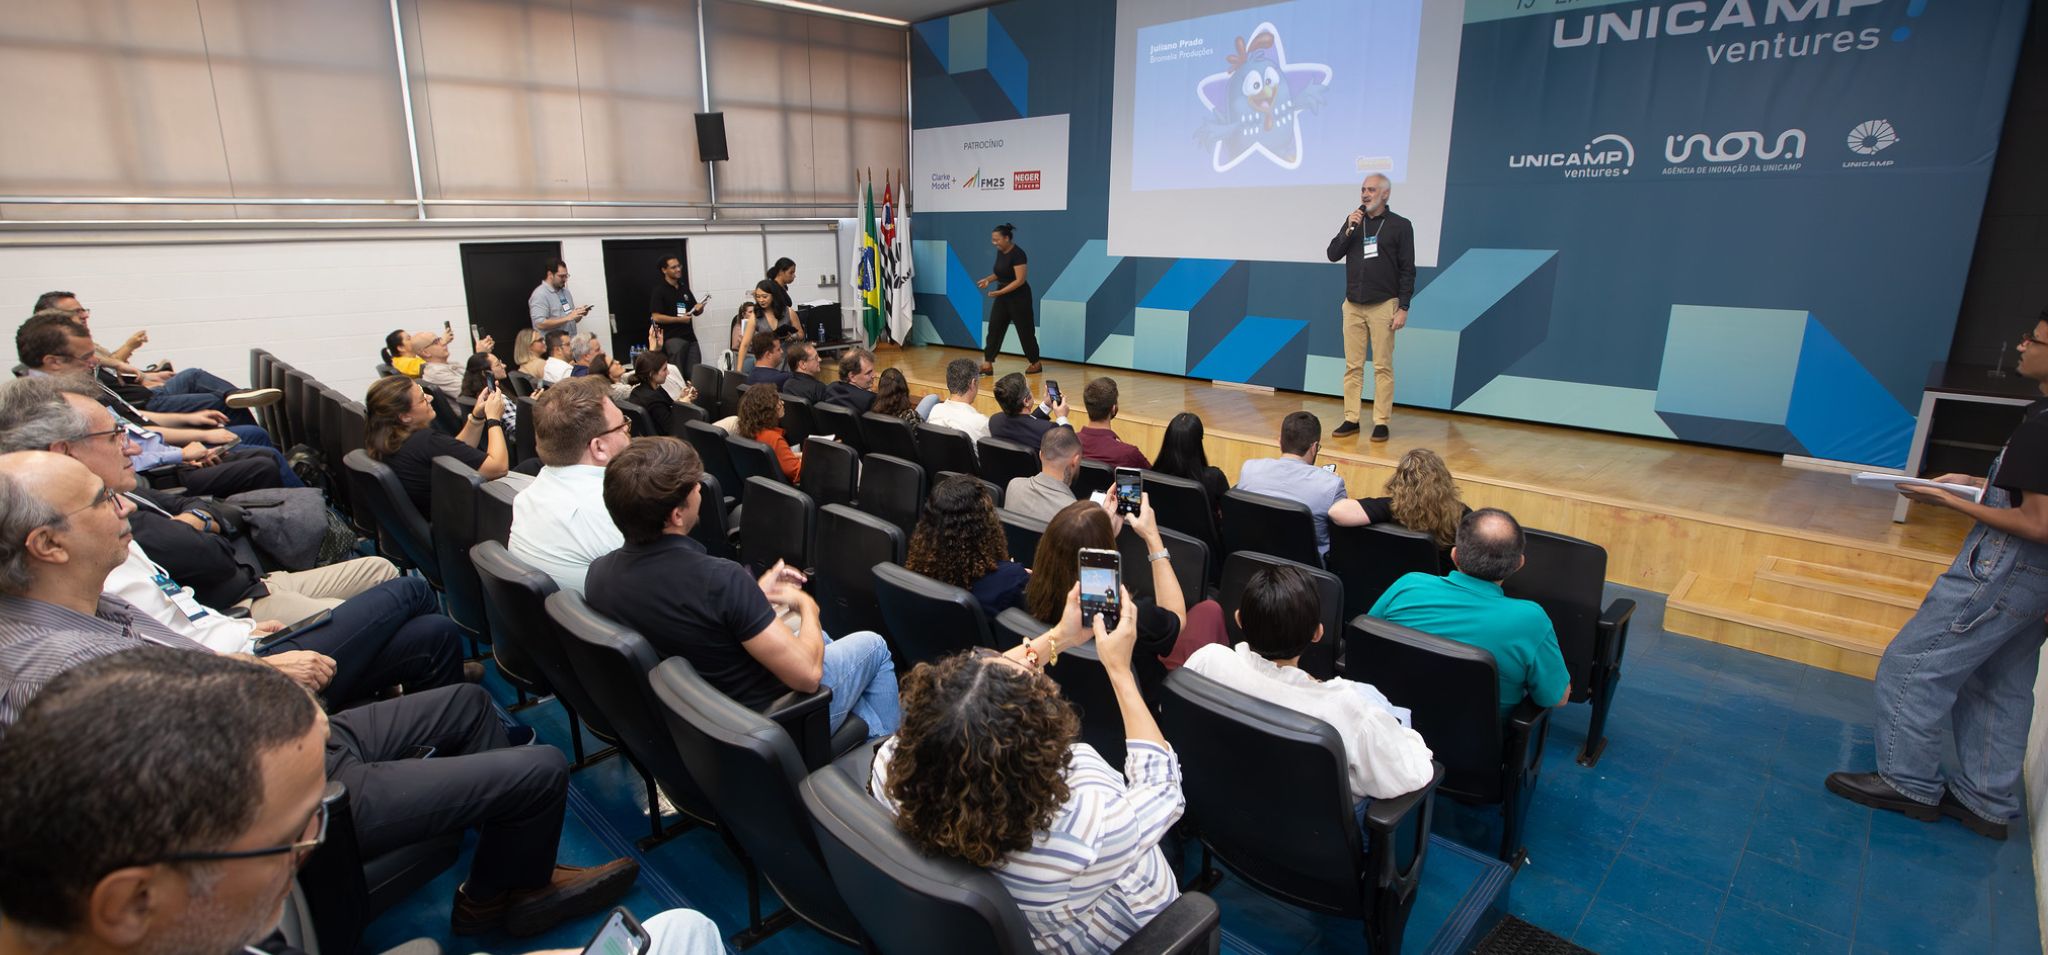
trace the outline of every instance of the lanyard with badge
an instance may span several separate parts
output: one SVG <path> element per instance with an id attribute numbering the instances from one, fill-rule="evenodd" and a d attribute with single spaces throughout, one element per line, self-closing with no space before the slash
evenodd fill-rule
<path id="1" fill-rule="evenodd" d="M 1383 216 L 1372 234 L 1364 236 L 1361 241 L 1361 259 L 1369 259 L 1376 258 L 1378 254 L 1377 239 L 1379 232 L 1383 230 L 1387 220 Z"/>

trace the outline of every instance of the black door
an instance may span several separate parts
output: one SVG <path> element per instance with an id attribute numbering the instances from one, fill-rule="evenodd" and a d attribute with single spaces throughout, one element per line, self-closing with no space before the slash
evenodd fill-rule
<path id="1" fill-rule="evenodd" d="M 545 277 L 548 265 L 562 255 L 559 241 L 528 241 L 524 242 L 461 243 L 460 253 L 469 321 L 480 334 L 495 338 L 495 353 L 510 367 L 517 367 L 514 348 L 517 332 L 531 326 L 526 304 L 529 296 Z"/>
<path id="2" fill-rule="evenodd" d="M 601 242 L 608 301 L 615 330 L 610 343 L 610 354 L 623 360 L 634 346 L 645 346 L 651 321 L 649 303 L 654 284 L 663 281 L 659 271 L 662 261 L 671 256 L 679 257 L 683 263 L 682 288 L 691 289 L 685 238 L 657 238 L 653 239 L 607 240 Z"/>

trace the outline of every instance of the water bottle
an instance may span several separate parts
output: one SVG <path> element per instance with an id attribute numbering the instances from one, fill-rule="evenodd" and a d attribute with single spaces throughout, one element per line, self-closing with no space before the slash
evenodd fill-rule
<path id="1" fill-rule="evenodd" d="M 814 342 L 822 343 L 824 340 L 824 326 L 821 322 L 816 325 L 816 330 Z"/>

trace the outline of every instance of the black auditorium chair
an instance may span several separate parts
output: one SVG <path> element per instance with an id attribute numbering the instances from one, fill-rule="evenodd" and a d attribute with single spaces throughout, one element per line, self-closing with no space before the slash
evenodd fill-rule
<path id="1" fill-rule="evenodd" d="M 645 408 L 639 404 L 631 401 L 614 398 L 613 403 L 617 406 L 628 423 L 630 434 L 634 437 L 652 437 L 657 435 L 651 419 Z"/>
<path id="2" fill-rule="evenodd" d="M 1304 651 L 1298 665 L 1306 672 L 1322 680 L 1337 675 L 1341 646 L 1343 586 L 1337 577 L 1322 568 L 1261 553 L 1248 551 L 1229 554 L 1224 560 L 1218 593 L 1229 641 L 1232 646 L 1245 639 L 1235 619 L 1243 593 L 1251 577 L 1261 569 L 1282 565 L 1293 566 L 1309 575 L 1315 583 L 1321 606 L 1324 637 Z"/>
<path id="3" fill-rule="evenodd" d="M 1225 495 L 1221 503 L 1222 517 L 1221 537 L 1223 554 L 1250 551 L 1268 554 L 1321 568 L 1323 562 L 1318 547 L 1313 516 L 1306 505 L 1298 501 L 1232 488 Z"/>
<path id="4" fill-rule="evenodd" d="M 883 631 L 899 657 L 899 672 L 919 662 L 933 661 L 965 649 L 994 646 L 988 619 L 976 598 L 964 589 L 937 581 L 891 562 L 874 566 L 876 596 L 886 625 Z"/>
<path id="5" fill-rule="evenodd" d="M 1047 527 L 1047 522 L 1006 510 L 999 509 L 998 514 L 1011 558 L 1028 568 L 1032 565 L 1038 544 Z"/>
<path id="6" fill-rule="evenodd" d="M 358 497 L 355 482 L 345 464 L 346 452 L 363 448 L 366 442 L 367 423 L 365 409 L 359 402 L 346 401 L 338 411 L 343 433 L 339 447 L 348 449 L 333 459 L 324 461 L 335 495 L 346 497 L 347 504 L 343 509 L 354 531 L 360 536 L 375 540 L 377 535 L 375 518 L 368 501 Z"/>
<path id="7" fill-rule="evenodd" d="M 885 454 L 911 461 L 922 461 L 917 445 L 916 432 L 911 423 L 897 417 L 869 412 L 861 416 L 860 428 L 864 444 L 863 455 Z"/>
<path id="8" fill-rule="evenodd" d="M 867 450 L 861 433 L 859 417 L 852 409 L 835 402 L 828 401 L 813 406 L 811 410 L 817 434 L 826 435 L 861 452 Z"/>
<path id="9" fill-rule="evenodd" d="M 306 420 L 306 405 L 305 396 L 310 376 L 294 367 L 286 366 L 283 376 L 283 385 L 281 389 L 284 393 L 283 405 L 285 410 L 287 448 L 309 443 L 311 424 Z"/>
<path id="10" fill-rule="evenodd" d="M 705 681 L 682 657 L 669 657 L 652 670 L 649 680 L 676 748 L 739 849 L 748 884 L 749 924 L 732 938 L 735 946 L 744 949 L 800 918 L 828 936 L 851 945 L 861 946 L 865 935 L 831 879 L 797 788 L 810 770 L 828 764 L 834 749 L 857 745 L 868 731 L 860 717 L 849 715 L 836 740 L 829 734 L 829 687 L 808 695 L 789 694 L 794 704 L 767 715 L 740 705 Z M 785 908 L 764 920 L 760 912 L 760 878 L 762 874 Z"/>
<path id="11" fill-rule="evenodd" d="M 795 395 L 786 394 L 782 396 L 783 414 L 780 422 L 787 441 L 793 446 L 799 446 L 811 435 L 821 433 L 816 428 L 812 404 L 806 399 Z"/>
<path id="12" fill-rule="evenodd" d="M 248 379 L 250 388 L 259 389 L 267 387 L 267 374 L 271 356 L 265 348 L 251 348 L 249 352 Z M 271 405 L 253 410 L 252 414 L 257 419 L 257 423 L 271 433 L 274 442 L 279 438 L 270 414 Z"/>
<path id="13" fill-rule="evenodd" d="M 743 505 L 747 499 L 749 490 L 746 483 L 755 477 L 774 483 L 791 486 L 773 450 L 763 442 L 733 434 L 726 437 L 727 453 L 730 459 L 736 476 L 742 483 L 739 487 L 738 496 Z"/>
<path id="14" fill-rule="evenodd" d="M 689 536 L 703 544 L 710 556 L 737 560 L 737 528 L 732 521 L 731 515 L 723 501 L 721 479 L 707 470 L 700 478 L 698 521 L 693 527 Z"/>
<path id="15" fill-rule="evenodd" d="M 1034 951 L 1026 921 L 1008 892 L 993 875 L 959 860 L 924 855 L 903 836 L 886 808 L 836 764 L 816 771 L 799 787 L 833 880 L 877 951 L 887 953 L 988 953 L 992 955 L 1027 955 Z M 1214 901 L 1200 892 L 1185 893 L 1114 950 L 1119 955 L 1174 955 L 1217 952 L 1220 942 L 1219 914 Z"/>
<path id="16" fill-rule="evenodd" d="M 925 500 L 925 471 L 916 461 L 886 454 L 871 453 L 863 455 L 858 498 L 861 509 L 896 524 L 907 535 L 914 531 Z"/>
<path id="17" fill-rule="evenodd" d="M 1333 522 L 1328 527 L 1330 543 L 1325 565 L 1343 581 L 1345 597 L 1344 619 L 1348 620 L 1369 611 L 1383 593 L 1400 577 L 1411 572 L 1441 574 L 1447 569 L 1440 566 L 1440 553 L 1433 535 L 1390 524 L 1378 524 L 1350 527 L 1339 526 Z"/>
<path id="18" fill-rule="evenodd" d="M 708 412 L 703 407 L 691 402 L 677 401 L 672 403 L 670 418 L 670 429 L 668 436 L 680 438 L 686 438 L 684 425 L 689 421 L 709 421 Z"/>
<path id="19" fill-rule="evenodd" d="M 1144 491 L 1149 499 L 1159 526 L 1172 529 L 1193 537 L 1205 544 L 1212 554 L 1222 546 L 1209 496 L 1199 482 L 1145 469 L 1142 473 Z"/>
<path id="20" fill-rule="evenodd" d="M 515 467 L 527 461 L 538 457 L 537 442 L 537 416 L 534 410 L 534 399 L 529 396 L 518 396 L 513 398 L 517 411 L 517 427 L 513 431 L 508 464 Z"/>
<path id="21" fill-rule="evenodd" d="M 348 453 L 344 460 L 355 489 L 355 498 L 358 504 L 366 503 L 373 514 L 378 532 L 379 551 L 386 557 L 405 566 L 416 567 L 437 591 L 443 587 L 440 571 L 432 546 L 431 529 L 426 519 L 419 513 L 394 472 L 388 465 L 370 458 L 365 450 L 358 449 Z"/>
<path id="22" fill-rule="evenodd" d="M 511 483 L 500 481 L 483 483 L 478 499 L 475 534 L 477 542 L 493 540 L 504 546 L 509 546 L 509 536 L 514 514 L 514 501 L 518 491 Z"/>
<path id="23" fill-rule="evenodd" d="M 901 528 L 885 519 L 844 504 L 828 504 L 819 509 L 816 539 L 824 544 L 814 553 L 816 576 L 812 578 L 813 595 L 819 603 L 823 626 L 827 633 L 846 634 L 865 630 L 884 631 L 885 625 L 875 591 L 874 568 L 885 563 L 900 564 L 906 558 L 907 536 Z"/>
<path id="24" fill-rule="evenodd" d="M 800 476 L 800 487 L 821 507 L 830 504 L 851 504 L 855 502 L 859 464 L 859 455 L 850 444 L 814 435 L 803 441 L 803 465 Z"/>
<path id="25" fill-rule="evenodd" d="M 741 479 L 737 473 L 727 443 L 727 434 L 721 429 L 706 422 L 691 422 L 686 425 L 686 439 L 698 453 L 705 473 L 716 478 L 721 488 L 740 494 Z"/>
<path id="26" fill-rule="evenodd" d="M 1203 542 L 1192 536 L 1172 529 L 1160 528 L 1162 541 L 1187 605 L 1191 606 L 1205 598 L 1210 577 L 1210 551 Z M 1124 585 L 1137 597 L 1151 599 L 1155 597 L 1147 547 L 1139 535 L 1127 529 L 1117 540 L 1122 560 Z"/>
<path id="27" fill-rule="evenodd" d="M 1021 477 L 1028 478 L 1039 473 L 1042 469 L 1037 450 L 1018 443 L 992 437 L 983 437 L 975 443 L 981 476 L 995 484 L 1006 488 L 1011 480 Z"/>
<path id="28" fill-rule="evenodd" d="M 971 472 L 947 471 L 936 472 L 932 483 L 934 488 L 939 484 L 956 476 L 963 476 L 971 478 L 981 485 L 988 494 L 994 506 L 1001 508 L 1004 498 L 1004 488 L 990 481 L 981 478 Z"/>
<path id="29" fill-rule="evenodd" d="M 538 379 L 522 371 L 513 369 L 508 371 L 507 380 L 509 386 L 510 398 L 530 398 L 540 390 Z"/>
<path id="30" fill-rule="evenodd" d="M 386 362 L 380 362 L 374 366 L 376 376 L 380 378 L 385 377 L 395 377 L 401 375 L 394 366 Z"/>
<path id="31" fill-rule="evenodd" d="M 756 476 L 749 478 L 748 502 L 740 531 L 740 552 L 745 562 L 758 577 L 779 560 L 792 569 L 803 571 L 813 566 L 812 546 L 817 507 L 808 495 L 786 483 Z"/>
<path id="32" fill-rule="evenodd" d="M 452 436 L 458 435 L 466 425 L 465 413 L 455 399 L 451 399 L 437 388 L 422 386 L 435 413 L 433 427 L 440 432 Z"/>
<path id="33" fill-rule="evenodd" d="M 482 539 L 478 535 L 478 520 L 484 482 L 476 471 L 451 456 L 435 457 L 430 478 L 430 491 L 435 517 L 430 530 L 437 562 L 443 574 L 445 613 L 463 629 L 470 640 L 489 643 L 491 638 L 477 574 L 468 557 L 470 548 Z"/>
<path id="34" fill-rule="evenodd" d="M 1502 837 L 1497 856 L 1517 868 L 1525 859 L 1521 829 L 1538 780 L 1550 711 L 1525 697 L 1503 722 L 1497 706 L 1499 690 L 1495 659 L 1487 650 L 1362 615 L 1345 628 L 1344 639 L 1352 678 L 1372 683 L 1395 705 L 1411 709 L 1413 728 L 1422 736 L 1445 771 L 1438 791 L 1465 804 L 1501 806 Z"/>
<path id="35" fill-rule="evenodd" d="M 1086 500 L 1093 494 L 1098 492 L 1107 493 L 1114 482 L 1114 469 L 1106 463 L 1094 460 L 1084 459 L 1072 486 L 1076 500 Z"/>
<path id="36" fill-rule="evenodd" d="M 364 859 L 353 820 L 350 795 L 345 784 L 330 779 L 322 796 L 327 815 L 322 844 L 307 857 L 295 876 L 315 928 L 318 950 L 323 953 L 357 953 L 365 926 L 378 915 L 415 893 L 459 860 L 465 835 L 459 831 L 413 842 L 376 857 Z"/>
<path id="37" fill-rule="evenodd" d="M 494 540 L 485 540 L 472 548 L 471 557 L 479 576 L 494 639 L 491 647 L 499 672 L 521 692 L 539 696 L 553 694 L 562 706 L 569 725 L 573 755 L 578 769 L 616 753 L 610 747 L 585 757 L 581 728 L 585 720 L 590 721 L 592 733 L 608 744 L 617 742 L 614 734 L 579 682 L 562 648 L 561 639 L 547 617 L 544 600 L 559 589 L 551 577 L 514 556 Z"/>
<path id="38" fill-rule="evenodd" d="M 744 374 L 736 370 L 721 371 L 719 392 L 718 393 L 722 414 L 720 418 L 737 415 L 744 388 Z"/>
<path id="39" fill-rule="evenodd" d="M 929 473 L 951 471 L 979 475 L 979 465 L 975 455 L 974 442 L 966 433 L 952 428 L 925 423 L 916 428 L 916 444 L 920 461 Z"/>
<path id="40" fill-rule="evenodd" d="M 346 516 L 354 503 L 346 491 L 348 483 L 343 459 L 348 451 L 361 447 L 360 443 L 350 446 L 346 417 L 347 399 L 334 390 L 323 385 L 317 391 L 318 399 L 313 413 L 319 418 L 321 439 L 320 452 L 322 471 L 326 478 L 329 501 Z"/>
<path id="41" fill-rule="evenodd" d="M 591 609 L 578 592 L 559 591 L 546 597 L 545 608 L 562 641 L 562 648 L 579 682 L 615 733 L 616 743 L 640 775 L 645 789 L 645 807 L 652 831 L 636 843 L 643 852 L 701 823 L 717 828 L 718 817 L 676 749 L 648 677 L 661 658 L 643 636 Z M 663 827 L 659 796 L 663 794 L 684 818 L 673 827 Z"/>
<path id="42" fill-rule="evenodd" d="M 1624 597 L 1605 603 L 1603 591 L 1607 552 L 1597 544 L 1553 532 L 1530 529 L 1525 531 L 1525 565 L 1503 582 L 1506 595 L 1538 602 L 1550 618 L 1571 678 L 1571 702 L 1591 702 L 1591 713 L 1585 743 L 1576 761 L 1590 767 L 1598 763 L 1606 744 L 1604 729 L 1618 682 L 1635 601 Z"/>
<path id="43" fill-rule="evenodd" d="M 708 420 L 716 420 L 730 413 L 734 409 L 727 409 L 722 402 L 722 372 L 714 366 L 699 363 L 689 370 L 689 379 L 697 394 L 697 404 L 702 406 Z"/>
<path id="44" fill-rule="evenodd" d="M 1370 803 L 1362 832 L 1355 813 L 1342 737 L 1328 722 L 1232 689 L 1184 668 L 1166 677 L 1160 716 L 1161 727 L 1182 757 L 1186 820 L 1202 842 L 1203 864 L 1195 886 L 1212 887 L 1221 876 L 1210 863 L 1213 857 L 1247 883 L 1278 900 L 1322 914 L 1364 921 L 1365 950 L 1378 955 L 1398 955 L 1426 860 L 1435 788 L 1442 772 L 1420 790 Z"/>
<path id="45" fill-rule="evenodd" d="M 1112 685 L 1094 644 L 1091 640 L 1078 646 L 1062 648 L 1057 665 L 1047 673 L 1053 676 L 1062 694 L 1078 711 L 1081 727 L 1081 741 L 1087 743 L 1112 766 L 1121 770 L 1126 756 L 1125 728 Z M 1051 628 L 1020 607 L 1010 607 L 998 616 L 995 629 L 996 642 L 1004 647 L 1039 637 Z"/>

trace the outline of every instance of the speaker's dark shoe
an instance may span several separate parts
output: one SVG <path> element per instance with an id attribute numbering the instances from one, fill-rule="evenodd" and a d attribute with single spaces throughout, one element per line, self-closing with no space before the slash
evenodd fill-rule
<path id="1" fill-rule="evenodd" d="M 1357 422 L 1347 421 L 1342 423 L 1330 433 L 1332 437 L 1345 437 L 1357 434 L 1360 430 L 1360 426 Z"/>
<path id="2" fill-rule="evenodd" d="M 1827 776 L 1825 785 L 1830 792 L 1856 803 L 1874 808 L 1896 812 L 1916 820 L 1932 822 L 1940 818 L 1942 811 L 1940 807 L 1912 800 L 1896 790 L 1877 773 L 1856 773 L 1836 772 Z"/>
<path id="3" fill-rule="evenodd" d="M 1034 361 L 1029 364 L 1025 370 L 1025 374 L 1039 374 L 1043 371 L 1041 362 Z"/>
<path id="4" fill-rule="evenodd" d="M 2008 826 L 2004 823 L 1991 821 L 1979 815 L 1960 802 L 1952 793 L 1945 792 L 1939 807 L 1941 813 L 1958 821 L 1972 831 L 1991 839 L 2005 841 L 2008 837 Z"/>
<path id="5" fill-rule="evenodd" d="M 1390 435 L 1388 426 L 1381 424 L 1376 424 L 1373 428 L 1370 438 L 1373 441 L 1385 441 L 1389 439 Z"/>

